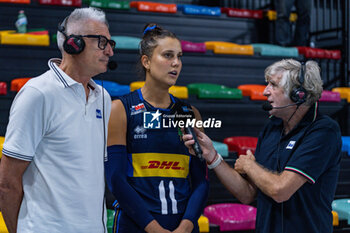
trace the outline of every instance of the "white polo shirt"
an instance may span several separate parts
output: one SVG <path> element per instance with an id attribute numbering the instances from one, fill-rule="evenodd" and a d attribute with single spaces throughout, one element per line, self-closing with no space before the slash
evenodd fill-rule
<path id="1" fill-rule="evenodd" d="M 104 131 L 107 136 L 107 128 L 111 105 L 110 95 L 104 89 L 104 107 L 102 100 L 102 88 L 93 81 L 89 81 L 90 93 L 87 101 L 83 85 L 73 80 L 56 65 L 60 63 L 60 59 L 51 59 L 48 63 L 50 70 L 39 76 L 30 80 L 20 91 L 15 98 L 12 105 L 3 148 L 3 153 L 7 156 L 26 161 L 31 161 L 23 176 L 23 184 L 24 194 L 19 213 L 17 231 L 23 233 L 104 233 L 103 227 L 106 215 L 104 203 L 104 142 Z"/>

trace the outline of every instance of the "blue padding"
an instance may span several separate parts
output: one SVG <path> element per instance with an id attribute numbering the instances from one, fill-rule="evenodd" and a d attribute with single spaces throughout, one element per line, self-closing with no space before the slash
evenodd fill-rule
<path id="1" fill-rule="evenodd" d="M 284 47 L 275 45 L 267 44 L 261 44 L 257 43 L 259 44 L 252 44 L 255 53 L 259 53 L 263 56 L 271 56 L 290 57 L 297 57 L 299 56 L 298 49 L 294 47 Z"/>
<path id="2" fill-rule="evenodd" d="M 116 97 L 124 95 L 130 93 L 130 86 L 128 85 L 121 85 L 117 83 L 110 81 L 103 81 L 103 86 L 107 91 L 110 95 L 112 97 Z M 102 84 L 101 80 L 94 80 L 98 85 L 102 85 Z"/>
<path id="3" fill-rule="evenodd" d="M 342 136 L 342 148 L 341 150 L 348 153 L 349 156 L 350 154 L 350 136 Z"/>
<path id="4" fill-rule="evenodd" d="M 116 49 L 131 49 L 138 50 L 141 39 L 136 37 L 124 36 L 112 36 L 111 39 L 115 41 L 116 41 Z"/>
<path id="5" fill-rule="evenodd" d="M 228 146 L 226 144 L 219 142 L 215 141 L 211 141 L 213 142 L 213 145 L 215 149 L 218 153 L 224 157 L 227 157 L 229 154 Z"/>
<path id="6" fill-rule="evenodd" d="M 220 16 L 221 14 L 221 8 L 219 7 L 208 7 L 204 6 L 188 5 L 177 5 L 177 9 L 182 11 L 184 14 L 195 15 L 203 15 L 216 16 Z"/>

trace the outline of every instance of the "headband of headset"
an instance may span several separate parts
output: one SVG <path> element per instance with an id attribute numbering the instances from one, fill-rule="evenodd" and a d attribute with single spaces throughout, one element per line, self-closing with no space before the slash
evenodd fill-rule
<path id="1" fill-rule="evenodd" d="M 58 25 L 58 31 L 62 33 L 64 35 L 65 39 L 65 40 L 63 43 L 63 48 L 65 52 L 72 55 L 76 54 L 80 54 L 84 49 L 85 47 L 85 43 L 82 37 L 78 35 L 69 35 L 69 37 L 66 33 L 66 28 L 69 16 L 65 18 L 63 22 Z"/>
<path id="2" fill-rule="evenodd" d="M 305 78 L 305 65 L 303 61 L 301 64 L 299 75 L 298 77 L 299 85 L 300 86 L 295 87 L 291 92 L 290 96 L 291 100 L 297 104 L 297 105 L 301 105 L 302 104 L 306 101 L 308 93 L 307 92 L 303 86 Z"/>

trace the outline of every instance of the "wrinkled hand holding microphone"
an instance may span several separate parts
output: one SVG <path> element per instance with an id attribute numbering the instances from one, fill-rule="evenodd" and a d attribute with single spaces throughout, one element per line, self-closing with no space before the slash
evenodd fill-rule
<path id="1" fill-rule="evenodd" d="M 178 121 L 182 121 L 184 122 L 184 126 L 183 128 L 185 133 L 187 134 L 191 134 L 193 138 L 194 142 L 194 143 L 192 146 L 196 156 L 202 161 L 204 160 L 203 155 L 203 153 L 198 141 L 197 137 L 194 131 L 190 126 L 186 127 L 186 122 L 189 120 L 195 119 L 195 116 L 193 110 L 189 107 L 185 105 L 181 104 L 177 104 L 175 107 L 175 118 L 174 120 L 178 122 Z"/>

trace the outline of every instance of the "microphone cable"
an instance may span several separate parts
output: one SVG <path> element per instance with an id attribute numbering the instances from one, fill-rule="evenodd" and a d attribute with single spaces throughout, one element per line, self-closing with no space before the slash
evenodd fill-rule
<path id="1" fill-rule="evenodd" d="M 107 142 L 106 135 L 105 109 L 104 90 L 103 79 L 103 75 L 101 78 L 101 84 L 102 90 L 101 88 L 102 98 L 102 103 L 103 129 L 103 162 L 105 162 L 107 158 L 106 153 Z M 105 182 L 104 193 L 102 203 L 102 221 L 103 225 L 104 233 L 106 233 L 106 227 L 104 219 L 105 210 L 106 196 L 106 176 L 104 171 L 103 170 L 104 178 L 104 184 Z M 118 66 L 117 62 L 113 60 L 110 60 L 107 65 L 107 68 L 110 70 L 115 70 Z"/>
<path id="2" fill-rule="evenodd" d="M 101 88 L 102 98 L 102 107 L 103 125 L 103 164 L 107 158 L 106 157 L 106 133 L 105 124 L 106 126 L 105 119 L 105 107 L 104 96 L 103 77 L 101 77 L 101 84 L 102 90 Z M 106 193 L 105 191 L 106 187 L 104 187 L 104 193 L 102 201 L 102 217 L 103 229 L 104 233 L 106 233 L 106 227 L 104 219 L 105 209 L 105 197 Z M 103 169 L 104 178 L 104 182 L 106 185 L 106 179 L 105 172 Z"/>

